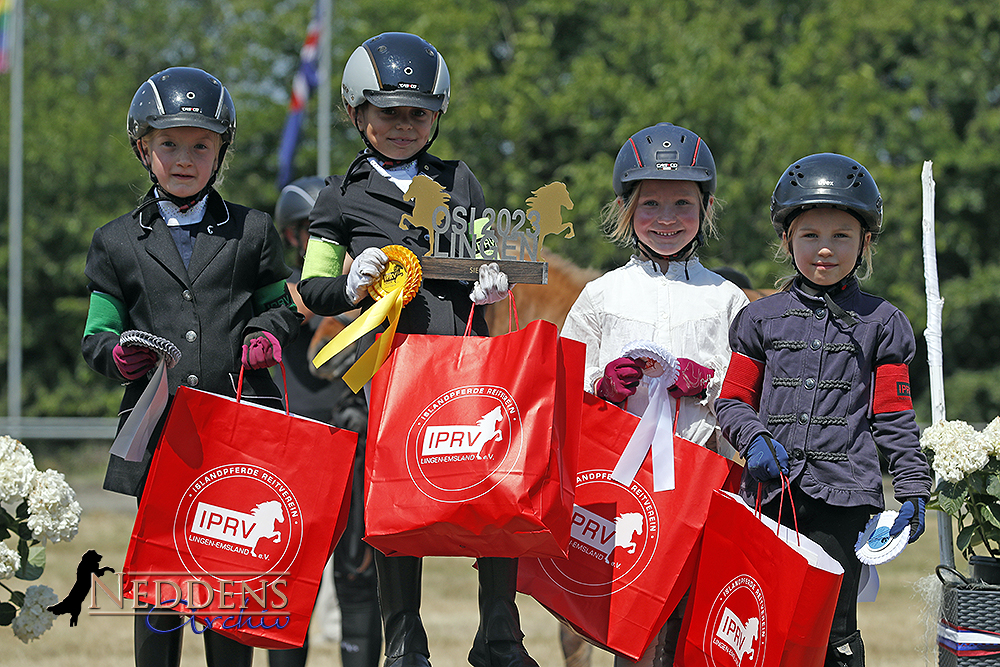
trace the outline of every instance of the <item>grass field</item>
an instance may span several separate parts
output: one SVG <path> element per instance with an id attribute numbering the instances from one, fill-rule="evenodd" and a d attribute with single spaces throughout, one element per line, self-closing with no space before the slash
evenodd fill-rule
<path id="1" fill-rule="evenodd" d="M 869 667 L 909 667 L 937 664 L 933 633 L 934 619 L 919 591 L 930 582 L 938 562 L 936 525 L 932 518 L 927 534 L 890 564 L 880 567 L 881 588 L 877 602 L 860 604 L 859 614 Z M 74 452 L 63 451 L 56 456 L 35 455 L 38 468 L 53 467 L 65 473 L 84 507 L 79 534 L 72 542 L 49 545 L 47 567 L 39 583 L 51 586 L 61 598 L 71 588 L 80 556 L 88 549 L 97 549 L 104 557 L 102 564 L 121 569 L 135 513 L 133 499 L 100 490 L 106 449 L 87 448 Z M 132 665 L 132 618 L 88 616 L 85 608 L 77 627 L 69 628 L 67 616 L 58 617 L 53 628 L 27 646 L 15 638 L 9 628 L 0 628 L 0 666 L 61 667 L 97 666 L 104 667 L 126 667 Z M 477 625 L 476 578 L 471 559 L 453 558 L 425 558 L 422 613 L 430 641 L 433 664 L 437 667 L 458 667 L 468 664 L 466 658 Z M 562 664 L 557 622 L 531 598 L 522 595 L 517 597 L 527 648 L 542 667 L 556 667 Z M 338 646 L 318 641 L 314 631 L 309 666 L 339 667 L 340 662 Z M 183 665 L 198 667 L 205 664 L 201 638 L 186 630 Z M 596 667 L 611 667 L 611 655 L 595 649 L 592 664 Z M 266 654 L 258 649 L 254 664 L 267 666 Z M 31 584 L 16 579 L 4 582 L 22 590 Z"/>

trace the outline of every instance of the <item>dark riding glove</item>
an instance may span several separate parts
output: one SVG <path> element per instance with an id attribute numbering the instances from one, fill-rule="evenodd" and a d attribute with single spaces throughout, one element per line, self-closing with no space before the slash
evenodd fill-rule
<path id="1" fill-rule="evenodd" d="M 759 434 L 752 442 L 747 452 L 746 459 L 746 468 L 755 479 L 760 482 L 767 482 L 779 478 L 779 472 L 788 475 L 788 453 L 782 445 L 767 434 Z"/>
<path id="2" fill-rule="evenodd" d="M 597 396 L 605 400 L 616 404 L 620 404 L 635 393 L 637 387 L 643 376 L 643 363 L 627 357 L 621 357 L 608 363 L 605 369 L 603 377 L 599 380 L 596 389 Z"/>
<path id="3" fill-rule="evenodd" d="M 706 390 L 709 382 L 714 375 L 714 370 L 701 365 L 687 358 L 678 358 L 679 370 L 678 377 L 674 385 L 669 388 L 669 394 L 675 398 L 686 397 L 694 397 L 705 398 Z"/>
<path id="4" fill-rule="evenodd" d="M 246 335 L 242 349 L 242 364 L 244 368 L 260 370 L 274 365 L 281 362 L 281 346 L 273 335 L 265 330 Z"/>
<path id="5" fill-rule="evenodd" d="M 146 347 L 116 344 L 113 351 L 113 358 L 119 371 L 124 378 L 131 381 L 143 376 L 157 364 L 158 356 L 154 351 Z"/>
<path id="6" fill-rule="evenodd" d="M 911 530 L 908 542 L 911 543 L 915 542 L 925 529 L 925 511 L 926 499 L 921 497 L 909 498 L 904 500 L 895 521 L 891 527 L 889 533 L 890 537 L 894 537 L 900 533 L 906 525 L 910 525 Z"/>

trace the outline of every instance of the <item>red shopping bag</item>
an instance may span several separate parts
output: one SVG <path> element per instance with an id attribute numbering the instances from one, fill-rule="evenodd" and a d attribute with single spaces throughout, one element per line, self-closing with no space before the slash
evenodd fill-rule
<path id="1" fill-rule="evenodd" d="M 691 584 L 710 497 L 717 487 L 736 488 L 741 469 L 737 463 L 674 435 L 675 489 L 654 493 L 651 458 L 649 453 L 630 487 L 612 481 L 611 474 L 625 446 L 639 422 L 639 418 L 585 392 L 581 434 L 581 465 L 577 474 L 576 501 L 568 559 L 523 558 L 519 561 L 518 590 L 531 596 L 594 643 L 638 660 Z"/>
<path id="2" fill-rule="evenodd" d="M 585 345 L 559 337 L 554 324 L 536 320 L 521 330 L 496 337 L 447 336 L 396 334 L 389 358 L 372 379 L 367 443 L 365 493 L 366 541 L 387 555 L 516 557 L 526 555 L 564 556 L 569 538 L 579 440 Z"/>
<path id="3" fill-rule="evenodd" d="M 717 492 L 712 499 L 695 583 L 689 596 L 678 649 L 685 665 L 721 667 L 810 667 L 824 664 L 832 621 L 844 568 L 816 543 L 756 512 L 734 494 Z"/>
<path id="4" fill-rule="evenodd" d="M 123 585 L 140 602 L 190 615 L 218 632 L 252 646 L 275 648 L 301 647 L 305 639 L 325 564 L 347 523 L 357 434 L 297 415 L 181 386 L 174 397 L 144 488 L 125 561 Z"/>

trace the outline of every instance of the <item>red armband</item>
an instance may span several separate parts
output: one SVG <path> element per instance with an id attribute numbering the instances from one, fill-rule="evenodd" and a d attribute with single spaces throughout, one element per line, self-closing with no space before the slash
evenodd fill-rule
<path id="1" fill-rule="evenodd" d="M 720 394 L 720 398 L 730 398 L 739 400 L 759 411 L 759 404 L 764 372 L 764 363 L 733 351 Z"/>
<path id="2" fill-rule="evenodd" d="M 872 408 L 873 414 L 877 414 L 909 410 L 913 409 L 907 365 L 900 363 L 880 365 L 876 369 Z"/>

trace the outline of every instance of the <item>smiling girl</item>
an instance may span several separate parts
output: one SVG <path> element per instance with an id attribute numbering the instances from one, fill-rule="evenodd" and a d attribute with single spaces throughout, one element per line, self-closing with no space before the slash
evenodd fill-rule
<path id="1" fill-rule="evenodd" d="M 586 343 L 585 389 L 641 417 L 650 403 L 648 384 L 642 382 L 644 363 L 623 354 L 623 347 L 639 340 L 657 343 L 679 359 L 681 376 L 668 392 L 679 402 L 676 434 L 725 455 L 734 452 L 720 435 L 713 408 L 730 356 L 727 334 L 731 321 L 749 300 L 738 287 L 702 266 L 696 254 L 706 235 L 714 235 L 716 166 L 707 144 L 695 133 L 667 122 L 638 131 L 620 148 L 612 175 L 615 198 L 604 209 L 604 225 L 610 240 L 635 250 L 628 263 L 587 284 L 567 316 L 561 335 Z M 638 663 L 616 655 L 615 665 L 672 665 L 684 605 L 682 601 Z"/>
<path id="2" fill-rule="evenodd" d="M 785 254 L 792 259 L 797 273 L 780 292 L 754 302 L 740 313 L 731 329 L 732 360 L 716 408 L 723 433 L 747 459 L 740 491 L 749 504 L 762 500 L 764 513 L 778 520 L 780 501 L 779 471 L 790 480 L 798 531 L 817 542 L 845 568 L 824 664 L 828 667 L 863 667 L 865 651 L 858 628 L 856 603 L 862 567 L 853 546 L 872 515 L 884 509 L 880 453 L 887 460 L 900 510 L 889 535 L 894 536 L 909 528 L 908 541 L 914 542 L 924 530 L 924 509 L 932 484 L 928 464 L 921 451 L 909 390 L 908 367 L 916 351 L 912 329 L 905 315 L 885 300 L 861 291 L 856 273 L 870 271 L 871 247 L 882 230 L 882 198 L 872 177 L 861 164 L 845 156 L 827 153 L 808 156 L 787 167 L 771 196 L 771 220 Z M 794 516 L 786 510 L 779 519 L 792 526 Z"/>

